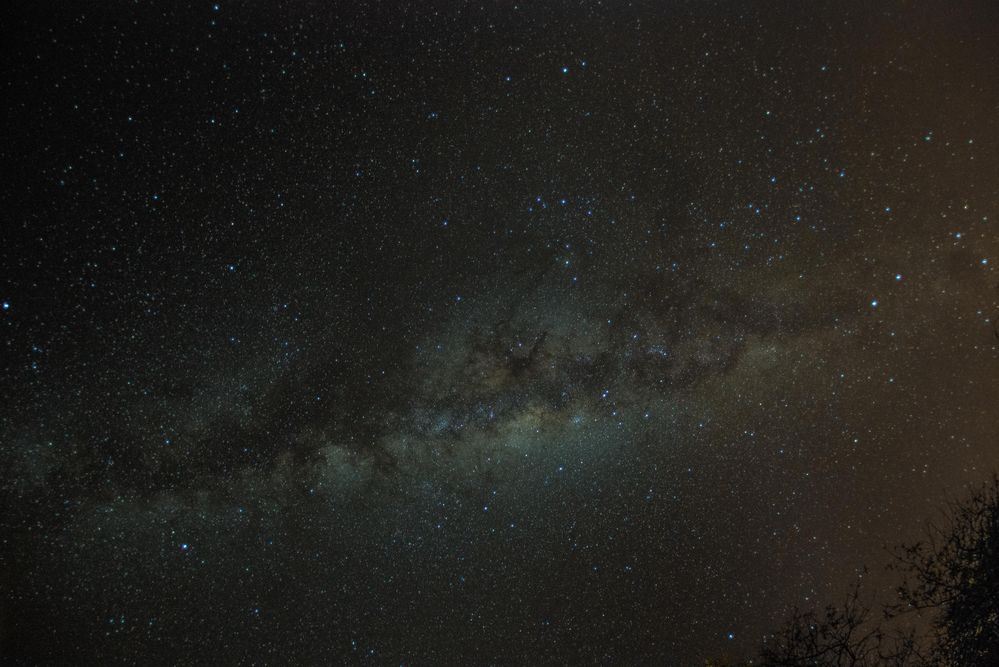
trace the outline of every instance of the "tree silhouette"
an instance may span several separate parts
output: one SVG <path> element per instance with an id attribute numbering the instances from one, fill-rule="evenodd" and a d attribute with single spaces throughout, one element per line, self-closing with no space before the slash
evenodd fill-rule
<path id="1" fill-rule="evenodd" d="M 965 667 L 994 667 L 999 664 L 999 477 L 994 476 L 991 481 L 973 492 L 967 500 L 952 503 L 946 511 L 944 523 L 929 525 L 924 541 L 900 547 L 896 552 L 894 568 L 902 572 L 903 580 L 897 589 L 900 601 L 888 610 L 892 616 L 918 610 L 931 610 L 935 664 L 958 665 Z"/>
<path id="2" fill-rule="evenodd" d="M 999 477 L 993 477 L 991 481 L 975 490 L 967 499 L 949 504 L 942 522 L 928 525 L 924 540 L 896 548 L 890 568 L 900 574 L 901 582 L 896 589 L 899 599 L 879 607 L 862 603 L 858 587 L 854 588 L 843 606 L 828 606 L 822 613 L 796 611 L 783 627 L 764 641 L 758 663 L 768 667 L 866 667 L 875 665 L 893 667 L 996 667 L 999 663 Z M 913 612 L 930 619 L 928 629 L 899 631 L 900 619 Z"/>
<path id="3" fill-rule="evenodd" d="M 819 667 L 905 667 L 924 663 L 914 633 L 890 633 L 882 627 L 872 608 L 861 601 L 858 583 L 842 606 L 828 606 L 820 613 L 809 611 L 796 611 L 782 629 L 764 641 L 760 657 L 762 665 L 774 667 L 814 666 Z"/>

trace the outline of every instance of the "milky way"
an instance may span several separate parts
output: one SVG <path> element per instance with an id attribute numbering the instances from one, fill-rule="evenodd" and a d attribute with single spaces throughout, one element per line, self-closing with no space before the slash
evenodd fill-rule
<path id="1" fill-rule="evenodd" d="M 24 8 L 14 17 L 4 81 L 8 123 L 3 157 L 16 176 L 3 187 L 3 373 L 0 505 L 3 651 L 24 664 L 56 660 L 108 664 L 702 664 L 706 657 L 748 658 L 791 610 L 834 602 L 861 577 L 872 596 L 887 590 L 883 546 L 912 537 L 940 503 L 999 468 L 999 233 L 999 37 L 992 3 L 836 3 L 808 11 L 761 3 L 447 3 L 322 5 L 302 1 L 262 8 L 245 2 Z"/>

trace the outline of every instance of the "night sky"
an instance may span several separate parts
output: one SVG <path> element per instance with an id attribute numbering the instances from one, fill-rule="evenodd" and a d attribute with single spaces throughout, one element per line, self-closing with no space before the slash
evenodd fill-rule
<path id="1" fill-rule="evenodd" d="M 753 2 L 748 0 L 303 2 L 118 2 L 14 3 L 4 9 L 2 226 L 0 230 L 0 648 L 17 663 L 73 660 L 75 664 L 702 664 L 706 657 L 748 658 L 791 611 L 836 601 L 859 577 L 874 594 L 888 587 L 884 546 L 913 537 L 940 506 L 999 467 L 999 4 L 992 1 Z"/>

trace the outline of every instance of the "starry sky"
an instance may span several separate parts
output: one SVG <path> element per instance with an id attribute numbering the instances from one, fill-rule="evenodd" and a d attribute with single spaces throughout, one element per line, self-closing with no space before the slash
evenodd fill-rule
<path id="1" fill-rule="evenodd" d="M 833 602 L 861 576 L 873 592 L 886 588 L 884 545 L 912 537 L 941 504 L 999 467 L 999 6 L 990 1 L 762 2 L 756 0 L 300 2 L 17 2 L 6 9 L 0 290 L 0 647 L 17 662 L 277 664 L 700 664 L 708 656 L 747 659 L 793 609 Z"/>

